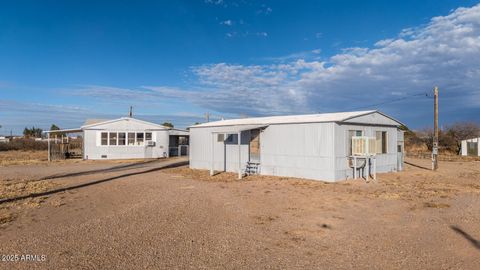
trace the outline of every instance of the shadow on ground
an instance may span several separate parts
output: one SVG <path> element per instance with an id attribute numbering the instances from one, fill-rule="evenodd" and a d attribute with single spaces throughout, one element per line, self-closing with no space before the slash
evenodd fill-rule
<path id="1" fill-rule="evenodd" d="M 156 160 L 145 161 L 145 162 L 122 165 L 120 165 L 102 169 L 90 170 L 72 173 L 62 174 L 57 174 L 43 177 L 38 180 L 41 180 L 54 179 L 59 178 L 70 177 L 81 176 L 99 173 L 114 172 L 131 169 L 145 167 L 145 165 L 156 162 L 158 162 L 157 158 Z"/>
<path id="2" fill-rule="evenodd" d="M 57 193 L 73 190 L 102 183 L 123 178 L 131 176 L 144 174 L 153 172 L 165 169 L 178 167 L 188 165 L 189 161 L 180 161 L 178 162 L 142 171 L 129 173 L 103 179 L 76 185 L 60 188 L 38 193 L 35 193 L 27 195 L 9 198 L 4 199 L 0 200 L 0 204 L 12 202 L 29 198 L 33 198 L 38 197 L 50 195 Z M 73 176 L 84 175 L 75 173 L 67 176 Z M 98 170 L 99 172 L 103 172 L 102 170 Z"/>
<path id="3" fill-rule="evenodd" d="M 404 161 L 404 163 L 412 166 L 418 168 L 431 171 L 431 168 L 424 167 L 410 162 Z"/>
<path id="4" fill-rule="evenodd" d="M 453 225 L 451 225 L 450 228 L 458 234 L 459 234 L 465 238 L 467 240 L 476 248 L 480 250 L 480 241 L 474 238 L 470 235 L 457 226 Z"/>

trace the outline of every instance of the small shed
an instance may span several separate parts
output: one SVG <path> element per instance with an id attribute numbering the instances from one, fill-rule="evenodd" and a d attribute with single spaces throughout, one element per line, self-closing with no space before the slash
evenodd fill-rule
<path id="1" fill-rule="evenodd" d="M 351 112 L 247 118 L 224 120 L 195 125 L 190 127 L 190 169 L 207 169 L 212 173 L 219 171 L 236 172 L 241 177 L 246 174 L 256 173 L 263 175 L 286 176 L 328 181 L 332 182 L 355 177 L 358 173 L 365 176 L 365 171 L 384 172 L 390 172 L 402 170 L 403 166 L 403 131 L 399 129 L 402 123 L 387 115 L 378 111 L 358 111 Z M 358 166 L 351 161 L 359 157 L 357 149 L 369 149 L 368 160 Z M 367 146 L 362 148 L 362 144 L 357 144 L 352 148 L 352 142 L 365 142 Z"/>
<path id="2" fill-rule="evenodd" d="M 464 156 L 480 156 L 480 147 L 479 149 L 480 136 L 479 138 L 475 138 L 464 140 L 461 141 L 461 155 Z"/>
<path id="3" fill-rule="evenodd" d="M 86 121 L 84 125 L 77 129 L 47 131 L 49 144 L 49 149 L 57 149 L 51 145 L 59 144 L 56 134 L 62 134 L 60 144 L 68 144 L 64 147 L 60 147 L 60 149 L 69 149 L 68 145 L 69 141 L 63 139 L 64 134 L 73 132 L 81 134 L 82 142 L 81 148 L 83 159 L 134 159 L 165 158 L 170 156 L 170 148 L 179 146 L 178 142 L 188 144 L 188 131 L 176 129 L 130 117 L 123 117 L 111 120 L 91 119 Z M 175 155 L 183 154 L 188 156 L 188 146 L 186 151 L 181 151 Z M 51 151 L 49 151 L 49 158 L 55 157 Z M 180 137 L 187 139 L 179 140 Z"/>

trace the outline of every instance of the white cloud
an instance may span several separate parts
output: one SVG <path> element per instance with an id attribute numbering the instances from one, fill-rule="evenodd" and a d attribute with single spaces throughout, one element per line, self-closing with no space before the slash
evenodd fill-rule
<path id="1" fill-rule="evenodd" d="M 228 38 L 241 37 L 239 38 L 255 37 L 266 38 L 268 37 L 268 33 L 266 32 L 254 32 L 252 33 L 248 31 L 244 32 L 230 31 L 232 32 L 228 32 L 224 35 Z"/>
<path id="2" fill-rule="evenodd" d="M 313 50 L 298 52 L 276 57 L 267 57 L 261 58 L 264 60 L 278 62 L 288 62 L 297 60 L 301 59 L 306 60 L 318 60 L 320 56 L 319 56 L 321 52 L 321 49 L 315 49 Z"/>
<path id="3" fill-rule="evenodd" d="M 110 113 L 100 112 L 101 108 L 91 108 L 72 105 L 60 105 L 37 103 L 21 102 L 10 100 L 0 99 L 0 113 L 3 117 L 1 122 L 0 135 L 8 134 L 12 129 L 13 134 L 21 134 L 24 127 L 29 127 L 34 126 L 47 130 L 53 123 L 63 128 L 75 128 L 79 127 L 89 118 L 115 119 L 122 116 L 126 116 L 127 110 L 121 113 L 111 111 Z M 142 107 L 134 107 L 134 117 L 156 123 L 171 122 L 177 127 L 183 128 L 191 125 L 197 122 L 203 122 L 205 117 L 201 114 L 197 114 L 189 112 L 181 112 L 173 114 L 141 114 Z M 213 115 L 209 117 L 215 121 L 220 119 L 220 115 Z M 120 94 L 127 89 L 117 89 Z M 114 98 L 119 98 L 119 96 L 114 96 Z"/>
<path id="4" fill-rule="evenodd" d="M 209 4 L 218 5 L 222 5 L 226 4 L 224 2 L 224 0 L 205 0 L 205 3 Z"/>
<path id="5" fill-rule="evenodd" d="M 398 37 L 378 41 L 373 48 L 348 48 L 324 61 L 320 60 L 307 61 L 293 59 L 294 55 L 286 64 L 252 65 L 248 66 L 223 63 L 197 67 L 192 70 L 198 77 L 198 85 L 207 88 L 206 92 L 215 97 L 215 101 L 204 105 L 222 111 L 233 111 L 246 110 L 258 113 L 292 113 L 349 109 L 357 106 L 375 103 L 391 98 L 393 93 L 403 93 L 409 95 L 423 91 L 430 91 L 434 85 L 439 85 L 443 94 L 444 111 L 470 107 L 479 106 L 480 100 L 471 98 L 480 96 L 480 25 L 480 4 L 471 8 L 460 8 L 446 16 L 432 18 L 428 24 L 422 27 L 406 29 L 400 33 Z M 457 93 L 465 98 L 452 98 Z M 395 105 L 391 106 L 383 110 L 393 110 Z"/>
<path id="6" fill-rule="evenodd" d="M 256 34 L 257 36 L 266 37 L 268 36 L 268 33 L 266 32 L 257 32 Z"/>
<path id="7" fill-rule="evenodd" d="M 267 15 L 271 13 L 273 11 L 271 7 L 267 6 L 264 4 L 262 5 L 261 6 L 259 10 L 257 10 L 257 14 L 260 14 Z"/>
<path id="8" fill-rule="evenodd" d="M 225 34 L 227 36 L 225 37 L 231 38 L 235 37 L 237 34 L 237 32 L 229 32 Z"/>
<path id="9" fill-rule="evenodd" d="M 233 21 L 231 20 L 226 20 L 219 23 L 223 25 L 232 26 L 233 25 Z"/>
<path id="10" fill-rule="evenodd" d="M 152 86 L 134 90 L 126 89 L 113 89 L 106 87 L 90 87 L 90 94 L 114 96 L 125 99 L 161 99 L 167 98 L 183 100 L 210 110 L 226 113 L 245 113 L 249 115 L 299 113 L 346 110 L 429 91 L 436 85 L 440 86 L 441 96 L 441 116 L 445 119 L 454 119 L 457 115 L 480 114 L 480 5 L 469 8 L 460 8 L 445 16 L 432 18 L 429 23 L 421 27 L 405 29 L 396 37 L 378 41 L 372 48 L 359 47 L 346 48 L 340 53 L 325 59 L 305 57 L 305 53 L 290 54 L 279 62 L 272 58 L 273 64 L 257 65 L 246 65 L 223 63 L 211 64 L 192 67 L 192 72 L 196 78 L 188 90 L 176 88 Z M 404 120 L 419 118 L 429 119 L 431 112 L 431 100 L 418 96 L 413 99 L 407 99 L 397 104 L 393 103 L 379 108 Z M 308 51 L 309 56 L 319 55 L 320 50 Z"/>

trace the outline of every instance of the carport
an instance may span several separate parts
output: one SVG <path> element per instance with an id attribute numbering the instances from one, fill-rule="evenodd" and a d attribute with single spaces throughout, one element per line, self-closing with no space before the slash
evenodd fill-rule
<path id="1" fill-rule="evenodd" d="M 212 177 L 215 173 L 214 166 L 215 156 L 215 152 L 214 148 L 216 139 L 219 140 L 219 135 L 223 135 L 223 139 L 224 145 L 228 136 L 233 135 L 237 135 L 238 157 L 238 179 L 241 179 L 243 177 L 242 170 L 242 165 L 241 158 L 242 160 L 241 152 L 242 132 L 258 129 L 265 128 L 269 125 L 242 125 L 240 126 L 232 126 L 229 130 L 215 131 L 211 132 L 211 151 L 210 174 Z M 223 154 L 225 158 L 226 155 L 226 151 L 224 147 Z"/>
<path id="2" fill-rule="evenodd" d="M 43 131 L 47 134 L 48 154 L 48 161 L 57 160 L 61 160 L 69 158 L 83 158 L 83 130 L 80 128 L 75 129 L 67 129 L 57 130 Z M 67 135 L 76 133 L 81 133 L 82 136 L 77 136 L 74 140 Z"/>

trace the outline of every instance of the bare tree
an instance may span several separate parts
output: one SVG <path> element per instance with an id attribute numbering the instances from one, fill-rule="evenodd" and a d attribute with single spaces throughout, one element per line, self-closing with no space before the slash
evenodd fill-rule
<path id="1" fill-rule="evenodd" d="M 461 149 L 461 141 L 463 140 L 472 138 L 480 136 L 480 125 L 476 123 L 472 122 L 457 122 L 447 127 L 445 130 L 446 143 L 450 144 L 455 152 L 460 153 Z"/>

